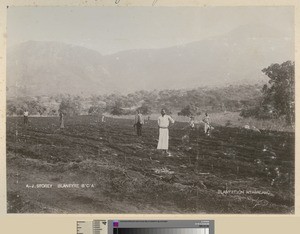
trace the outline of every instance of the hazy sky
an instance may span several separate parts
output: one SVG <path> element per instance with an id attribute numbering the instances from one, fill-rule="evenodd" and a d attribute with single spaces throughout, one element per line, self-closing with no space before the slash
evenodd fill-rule
<path id="1" fill-rule="evenodd" d="M 160 48 L 200 40 L 207 37 L 225 33 L 232 30 L 241 25 L 248 25 L 250 24 L 270 26 L 288 36 L 292 36 L 294 28 L 293 7 L 287 7 L 171 7 L 76 7 L 10 7 L 8 11 L 8 20 L 7 24 L 8 36 L 8 45 L 9 47 L 28 40 L 45 41 L 58 41 L 82 46 L 96 50 L 103 54 L 108 54 L 123 50 L 145 48 Z"/>

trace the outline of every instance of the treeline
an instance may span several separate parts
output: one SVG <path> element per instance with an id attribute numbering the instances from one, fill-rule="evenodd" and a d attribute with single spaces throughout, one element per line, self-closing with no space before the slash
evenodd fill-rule
<path id="1" fill-rule="evenodd" d="M 159 112 L 161 108 L 166 108 L 168 112 L 184 115 L 195 114 L 200 114 L 205 111 L 213 112 L 228 111 L 240 111 L 244 108 L 253 107 L 262 96 L 261 90 L 263 86 L 257 85 L 241 85 L 237 86 L 231 86 L 220 88 L 199 88 L 191 90 L 169 90 L 139 91 L 125 95 L 116 94 L 104 95 L 94 95 L 89 97 L 65 95 L 59 95 L 48 97 L 44 96 L 32 97 L 20 97 L 7 100 L 7 115 L 22 115 L 24 110 L 27 109 L 31 115 L 43 115 L 47 116 L 56 115 L 61 111 L 69 115 L 76 115 L 99 114 L 106 112 L 115 115 L 120 115 L 133 114 L 139 108 L 143 114 L 149 114 L 155 112 Z"/>
<path id="2" fill-rule="evenodd" d="M 263 86 L 261 91 L 262 95 L 257 101 L 257 104 L 251 107 L 243 108 L 240 115 L 244 117 L 248 117 L 252 116 L 259 119 L 265 119 L 274 118 L 285 117 L 286 123 L 291 124 L 295 122 L 295 63 L 291 61 L 287 61 L 281 64 L 272 64 L 268 67 L 263 69 L 262 72 L 266 74 L 269 79 L 268 83 Z"/>

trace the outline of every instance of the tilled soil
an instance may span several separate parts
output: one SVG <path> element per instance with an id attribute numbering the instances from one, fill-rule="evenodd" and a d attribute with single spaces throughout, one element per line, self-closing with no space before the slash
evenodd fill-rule
<path id="1" fill-rule="evenodd" d="M 205 135 L 202 128 L 190 131 L 186 129 L 187 123 L 176 123 L 170 129 L 170 157 L 157 150 L 158 129 L 156 121 L 148 121 L 143 127 L 143 137 L 137 137 L 131 120 L 108 118 L 105 123 L 101 123 L 99 118 L 94 116 L 80 116 L 66 118 L 66 128 L 62 130 L 58 129 L 60 119 L 52 117 L 29 118 L 29 126 L 23 126 L 22 118 L 7 118 L 7 213 L 207 213 L 266 213 L 270 214 L 287 213 L 294 213 L 294 133 L 265 131 L 257 132 L 245 129 L 216 126 L 210 137 Z M 64 184 L 79 184 L 80 188 L 58 188 Z M 40 184 L 51 184 L 53 188 L 37 188 Z"/>

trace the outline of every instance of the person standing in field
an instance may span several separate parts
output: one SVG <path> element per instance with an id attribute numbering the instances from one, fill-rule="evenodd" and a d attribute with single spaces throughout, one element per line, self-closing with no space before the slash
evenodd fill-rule
<path id="1" fill-rule="evenodd" d="M 23 114 L 24 118 L 24 125 L 28 125 L 28 119 L 29 113 L 27 109 L 26 108 Z"/>
<path id="2" fill-rule="evenodd" d="M 206 111 L 204 118 L 202 120 L 204 123 L 204 129 L 205 135 L 206 133 L 209 137 L 210 133 L 210 128 L 211 130 L 210 122 L 210 118 L 207 112 Z"/>
<path id="3" fill-rule="evenodd" d="M 170 156 L 172 155 L 168 152 L 169 142 L 169 127 L 170 121 L 173 125 L 175 121 L 168 115 L 166 115 L 166 113 L 164 109 L 161 110 L 161 115 L 158 119 L 159 135 L 159 139 L 157 147 L 157 149 L 162 150 Z"/>
<path id="4" fill-rule="evenodd" d="M 190 116 L 189 125 L 190 129 L 193 130 L 195 129 L 195 120 L 194 116 Z"/>
<path id="5" fill-rule="evenodd" d="M 138 136 L 142 136 L 142 126 L 144 123 L 144 119 L 142 113 L 140 113 L 140 110 L 137 110 L 137 113 L 135 117 L 134 123 L 134 127 L 136 127 L 137 133 Z"/>
<path id="6" fill-rule="evenodd" d="M 59 115 L 60 119 L 60 129 L 64 129 L 64 114 L 61 110 Z"/>
<path id="7" fill-rule="evenodd" d="M 106 115 L 102 114 L 101 122 L 103 122 L 101 123 L 105 122 L 105 116 Z"/>

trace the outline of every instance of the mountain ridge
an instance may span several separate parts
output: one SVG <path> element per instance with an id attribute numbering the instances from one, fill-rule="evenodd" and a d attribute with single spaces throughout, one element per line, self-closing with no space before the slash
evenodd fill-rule
<path id="1" fill-rule="evenodd" d="M 32 95 L 65 93 L 76 94 L 98 94 L 118 92 L 125 93 L 141 90 L 191 88 L 205 86 L 221 86 L 238 83 L 247 83 L 252 84 L 266 81 L 261 71 L 265 67 L 276 62 L 281 63 L 287 60 L 293 60 L 294 53 L 291 41 L 284 39 L 283 35 L 276 33 L 272 34 L 273 29 L 261 27 L 256 32 L 254 27 L 248 30 L 244 27 L 240 27 L 226 34 L 197 41 L 178 46 L 174 46 L 158 49 L 137 49 L 122 51 L 113 54 L 103 55 L 97 51 L 80 46 L 72 45 L 61 42 L 47 42 L 29 41 L 8 49 L 7 78 L 8 95 Z M 252 37 L 248 35 L 257 33 L 261 37 Z M 241 37 L 236 36 L 240 33 Z"/>

